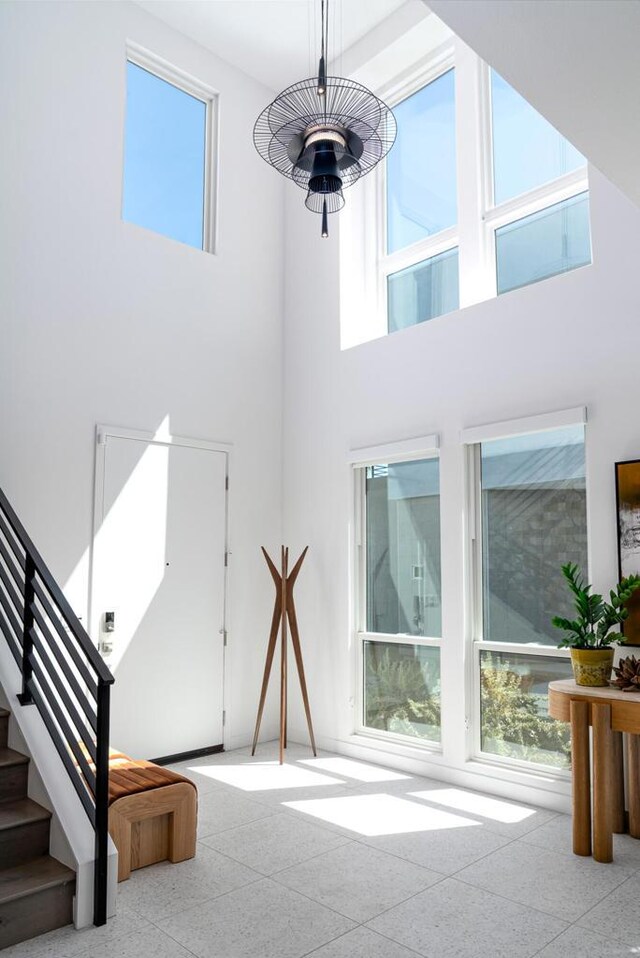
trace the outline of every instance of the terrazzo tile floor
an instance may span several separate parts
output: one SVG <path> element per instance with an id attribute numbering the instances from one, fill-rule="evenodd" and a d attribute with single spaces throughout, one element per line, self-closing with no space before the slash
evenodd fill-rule
<path id="1" fill-rule="evenodd" d="M 118 888 L 118 913 L 103 929 L 63 929 L 3 951 L 3 958 L 313 958 L 609 958 L 640 955 L 640 841 L 615 835 L 613 864 L 603 865 L 572 855 L 570 818 L 534 807 L 325 753 L 314 759 L 307 747 L 291 744 L 284 767 L 277 764 L 277 743 L 267 743 L 253 759 L 246 749 L 175 765 L 200 788 L 197 858 L 177 865 L 162 863 L 136 872 Z"/>

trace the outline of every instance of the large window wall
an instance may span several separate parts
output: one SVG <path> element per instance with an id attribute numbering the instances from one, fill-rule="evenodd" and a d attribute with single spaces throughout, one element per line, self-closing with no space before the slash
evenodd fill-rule
<path id="1" fill-rule="evenodd" d="M 464 755 L 458 748 L 456 762 L 490 764 L 566 780 L 570 751 L 568 726 L 548 717 L 548 682 L 571 676 L 569 652 L 557 649 L 551 616 L 571 613 L 571 600 L 559 567 L 569 561 L 588 571 L 586 476 L 584 411 L 579 409 L 464 431 L 457 445 L 461 463 L 465 462 L 466 483 L 440 489 L 440 458 L 436 450 L 410 455 L 403 444 L 398 462 L 382 448 L 378 459 L 355 464 L 356 516 L 356 600 L 357 708 L 356 733 L 437 754 L 447 763 L 455 750 L 450 733 L 464 714 L 467 735 Z M 443 631 L 442 610 L 443 575 L 452 549 L 466 556 L 467 591 L 458 583 L 459 603 L 464 606 L 465 644 Z M 464 487 L 467 543 L 441 539 L 441 501 L 448 509 Z M 456 452 L 443 446 L 442 455 Z"/>

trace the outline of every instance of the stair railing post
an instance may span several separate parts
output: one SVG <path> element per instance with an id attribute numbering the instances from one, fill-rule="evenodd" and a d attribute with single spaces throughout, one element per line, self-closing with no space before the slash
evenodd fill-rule
<path id="1" fill-rule="evenodd" d="M 21 705 L 33 704 L 33 698 L 31 693 L 30 684 L 32 677 L 32 669 L 31 658 L 33 651 L 33 642 L 31 634 L 34 624 L 34 618 L 32 607 L 35 598 L 34 587 L 34 580 L 36 572 L 34 560 L 28 551 L 25 558 L 25 573 L 22 646 L 22 692 L 17 696 Z"/>
<path id="2" fill-rule="evenodd" d="M 107 920 L 108 862 L 108 818 L 109 796 L 109 732 L 110 686 L 99 677 L 97 691 L 96 771 L 95 816 L 95 855 L 94 878 L 94 925 L 99 926 L 104 925 Z"/>

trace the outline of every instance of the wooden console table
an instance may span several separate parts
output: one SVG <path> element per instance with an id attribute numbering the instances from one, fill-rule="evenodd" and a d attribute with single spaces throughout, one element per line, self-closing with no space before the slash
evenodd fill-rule
<path id="1" fill-rule="evenodd" d="M 626 733 L 627 759 L 627 778 L 628 830 L 633 837 L 640 838 L 640 694 L 622 692 L 612 688 L 590 688 L 577 685 L 574 680 L 560 680 L 549 683 L 549 713 L 553 718 L 571 723 L 573 837 L 573 852 L 579 855 L 590 855 L 592 851 L 591 796 L 591 774 L 593 774 L 593 857 L 600 862 L 611 862 L 613 858 L 613 833 L 626 832 L 622 733 Z M 593 761 L 590 760 L 589 724 L 593 730 Z"/>

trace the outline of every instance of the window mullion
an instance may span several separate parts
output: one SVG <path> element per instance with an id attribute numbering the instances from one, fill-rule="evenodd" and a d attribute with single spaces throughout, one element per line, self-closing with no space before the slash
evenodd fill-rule
<path id="1" fill-rule="evenodd" d="M 458 243 L 457 231 L 455 227 L 451 227 L 416 243 L 387 255 L 381 262 L 381 272 L 384 277 L 408 267 L 421 263 L 442 253 L 457 247 Z"/>
<path id="2" fill-rule="evenodd" d="M 486 300 L 496 295 L 494 274 L 492 276 L 490 251 L 483 223 L 483 214 L 490 198 L 485 195 L 490 181 L 487 170 L 491 158 L 486 155 L 490 148 L 490 129 L 488 91 L 484 65 L 468 46 L 458 39 L 456 43 L 456 133 L 460 293 L 460 307 L 466 306 Z"/>
<path id="3" fill-rule="evenodd" d="M 584 168 L 569 173 L 562 177 L 538 187 L 527 193 L 506 201 L 500 205 L 489 210 L 485 214 L 485 220 L 490 226 L 492 231 L 504 225 L 516 221 L 534 213 L 539 212 L 582 193 L 588 191 L 588 180 Z"/>

